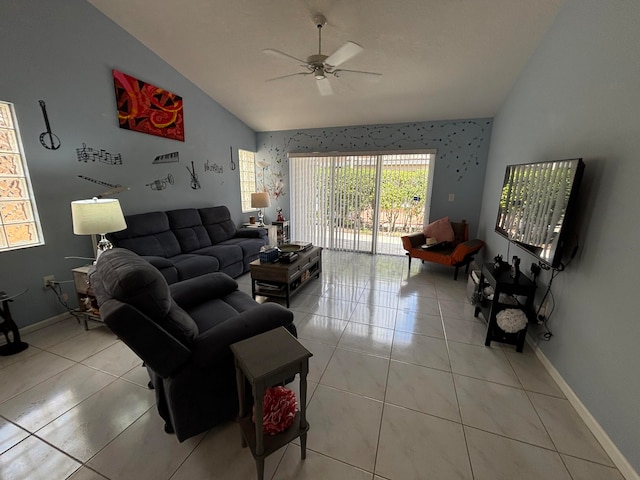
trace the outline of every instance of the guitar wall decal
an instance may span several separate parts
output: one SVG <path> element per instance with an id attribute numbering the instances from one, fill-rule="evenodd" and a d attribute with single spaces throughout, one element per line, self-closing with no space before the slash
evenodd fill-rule
<path id="1" fill-rule="evenodd" d="M 43 115 L 45 123 L 46 128 L 46 132 L 41 133 L 39 139 L 42 146 L 47 149 L 52 150 L 56 150 L 60 148 L 61 144 L 60 140 L 58 136 L 52 133 L 46 109 L 45 101 L 39 99 L 39 104 L 41 108 Z"/>

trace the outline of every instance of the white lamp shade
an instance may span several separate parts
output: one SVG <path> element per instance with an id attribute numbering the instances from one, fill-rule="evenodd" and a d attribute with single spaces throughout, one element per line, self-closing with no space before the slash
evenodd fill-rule
<path id="1" fill-rule="evenodd" d="M 259 192 L 251 194 L 251 208 L 265 208 L 270 206 L 270 198 L 268 192 Z"/>
<path id="2" fill-rule="evenodd" d="M 103 234 L 119 231 L 127 227 L 118 199 L 102 199 L 94 198 L 90 200 L 81 200 L 71 202 L 72 217 L 73 223 L 73 230 L 76 235 Z"/>

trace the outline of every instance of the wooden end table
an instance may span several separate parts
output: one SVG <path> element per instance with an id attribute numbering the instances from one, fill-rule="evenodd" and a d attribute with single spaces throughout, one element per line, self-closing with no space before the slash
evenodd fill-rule
<path id="1" fill-rule="evenodd" d="M 249 446 L 256 462 L 258 480 L 262 480 L 264 473 L 264 461 L 266 457 L 294 439 L 300 436 L 301 458 L 306 459 L 306 440 L 309 427 L 306 418 L 308 359 L 313 355 L 303 346 L 283 326 L 235 343 L 230 346 L 235 358 L 239 406 L 239 419 L 242 447 Z M 299 409 L 291 426 L 284 431 L 275 435 L 263 435 L 263 400 L 265 389 L 280 384 L 300 373 L 300 396 L 297 401 Z M 252 414 L 245 402 L 245 376 L 251 386 L 254 400 L 255 415 L 255 425 L 252 419 Z"/>

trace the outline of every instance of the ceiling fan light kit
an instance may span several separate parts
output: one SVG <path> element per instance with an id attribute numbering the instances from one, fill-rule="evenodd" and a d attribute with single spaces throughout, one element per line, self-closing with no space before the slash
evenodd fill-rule
<path id="1" fill-rule="evenodd" d="M 300 59 L 290 54 L 273 49 L 266 49 L 262 52 L 290 62 L 294 62 L 299 66 L 301 66 L 307 71 L 290 74 L 269 79 L 266 81 L 272 81 L 294 76 L 305 75 L 313 75 L 315 79 L 318 90 L 321 95 L 325 96 L 333 94 L 333 90 L 327 76 L 331 75 L 338 78 L 340 72 L 344 72 L 374 76 L 381 76 L 381 73 L 336 68 L 364 50 L 361 46 L 353 42 L 349 41 L 344 44 L 329 56 L 322 54 L 322 29 L 327 23 L 326 19 L 321 13 L 313 16 L 313 20 L 318 30 L 318 53 L 308 56 L 306 61 Z"/>

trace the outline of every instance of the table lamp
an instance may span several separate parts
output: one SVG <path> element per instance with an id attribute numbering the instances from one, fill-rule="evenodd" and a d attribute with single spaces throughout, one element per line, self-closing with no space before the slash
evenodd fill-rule
<path id="1" fill-rule="evenodd" d="M 71 206 L 74 234 L 79 235 L 100 235 L 101 238 L 96 247 L 96 262 L 102 252 L 112 248 L 113 246 L 105 236 L 108 233 L 124 230 L 127 226 L 118 199 L 107 199 L 94 197 L 93 199 L 87 200 L 80 200 L 71 202 Z"/>
<path id="2" fill-rule="evenodd" d="M 268 192 L 258 192 L 251 194 L 251 208 L 259 208 L 259 226 L 265 226 L 264 221 L 264 217 L 263 208 L 270 207 L 270 198 Z"/>

